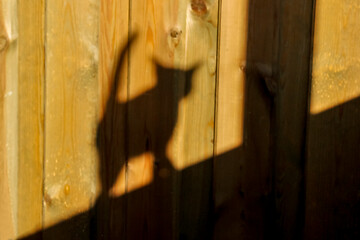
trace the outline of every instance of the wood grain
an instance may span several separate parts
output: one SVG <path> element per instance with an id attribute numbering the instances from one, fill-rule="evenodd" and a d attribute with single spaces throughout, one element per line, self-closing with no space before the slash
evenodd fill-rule
<path id="1" fill-rule="evenodd" d="M 305 158 L 304 154 L 305 144 L 305 135 L 306 117 L 308 109 L 308 83 L 310 78 L 309 69 L 309 64 L 311 57 L 312 23 L 313 1 L 281 1 L 278 10 L 278 24 L 279 30 L 277 39 L 278 43 L 276 56 L 277 66 L 274 70 L 274 77 L 277 82 L 277 92 L 275 96 L 275 101 L 274 146 L 275 170 L 274 187 L 276 214 L 276 221 L 277 227 L 276 234 L 276 238 L 285 239 L 301 239 L 302 235 L 304 220 L 304 176 Z"/>
<path id="2" fill-rule="evenodd" d="M 357 43 L 360 33 L 358 32 L 359 26 L 357 19 L 359 12 L 359 5 L 357 1 L 342 1 L 332 0 L 327 4 L 321 0 L 316 2 L 315 32 L 314 33 L 314 46 L 313 69 L 312 75 L 313 77 L 311 97 L 311 113 L 316 114 L 356 98 L 360 95 L 360 87 L 356 73 L 359 68 L 359 47 Z"/>
<path id="3" fill-rule="evenodd" d="M 11 78 L 10 72 L 17 70 L 17 65 L 12 67 L 9 58 L 14 49 L 14 45 L 10 46 L 11 32 L 9 33 L 11 29 L 11 19 L 9 19 L 9 5 L 5 1 L 0 1 L 0 167 L 1 171 L 0 178 L 0 193 L 1 197 L 0 202 L 0 238 L 8 239 L 14 237 L 16 232 L 16 220 L 14 204 L 14 199 L 11 193 L 17 189 L 14 189 L 13 174 L 11 167 L 12 155 L 9 148 L 13 148 L 12 143 L 14 142 L 8 142 L 8 135 L 13 133 L 16 128 L 12 128 L 11 124 L 9 124 L 9 120 L 15 121 L 11 118 L 12 114 L 8 109 L 15 97 L 9 97 L 9 92 L 11 92 L 11 87 L 8 83 L 17 79 Z"/>
<path id="4" fill-rule="evenodd" d="M 267 65 L 272 67 L 275 55 L 277 54 L 276 43 L 276 33 L 277 31 L 275 15 L 278 7 L 274 1 L 262 0 L 249 1 L 248 16 L 247 60 L 245 71 L 246 75 L 245 86 L 244 127 L 244 156 L 245 160 L 243 169 L 244 177 L 242 192 L 244 199 L 244 209 L 242 216 L 246 220 L 245 237 L 252 239 L 262 239 L 267 236 L 271 236 L 271 230 L 274 229 L 272 212 L 274 208 L 272 201 L 273 154 L 271 147 L 273 126 L 272 122 L 273 114 L 273 99 L 266 86 L 263 79 L 254 66 L 256 62 Z"/>
<path id="5" fill-rule="evenodd" d="M 100 182 L 108 182 L 108 179 L 117 178 L 115 183 L 110 190 L 110 192 L 106 192 L 106 188 L 101 189 L 103 195 L 115 198 L 124 194 L 126 187 L 126 170 L 125 131 L 126 127 L 125 122 L 125 112 L 120 109 L 115 109 L 114 103 L 107 105 L 110 91 L 117 91 L 117 100 L 123 102 L 128 100 L 128 57 L 125 58 L 121 66 L 119 76 L 115 76 L 115 70 L 118 58 L 119 51 L 128 40 L 129 1 L 121 0 L 122 1 L 112 0 L 102 0 L 100 3 L 100 17 L 99 54 L 99 83 L 98 87 L 99 97 L 99 123 L 105 117 L 106 111 L 111 112 L 113 117 L 104 123 L 104 129 L 108 132 L 102 133 L 105 135 L 115 133 L 119 136 L 112 143 L 113 146 L 105 149 L 111 149 L 113 152 L 114 159 L 105 159 L 107 156 L 99 156 L 99 161 L 104 161 L 99 163 L 99 171 L 101 164 L 106 168 L 114 170 L 108 172 L 104 171 L 99 173 L 102 178 Z M 97 225 L 99 238 L 108 239 L 125 239 L 126 209 L 125 201 L 115 201 L 111 200 L 100 205 L 97 211 Z M 119 84 L 118 89 L 112 89 L 116 77 L 118 77 Z M 117 122 L 116 126 L 120 126 L 120 128 L 113 127 L 113 122 Z M 111 107 L 111 109 L 106 109 L 106 106 Z M 121 169 L 120 173 L 117 169 Z"/>
<path id="6" fill-rule="evenodd" d="M 174 57 L 174 65 L 179 67 L 184 66 L 188 69 L 196 64 L 200 64 L 194 73 L 194 77 L 191 94 L 180 103 L 178 123 L 171 141 L 167 149 L 168 153 L 172 156 L 172 162 L 176 169 L 180 170 L 201 162 L 204 159 L 213 156 L 214 130 L 215 118 L 214 120 L 216 75 L 218 14 L 219 4 L 217 0 L 193 0 L 188 2 L 180 2 L 177 9 L 175 4 L 172 7 L 173 11 L 169 10 L 170 16 L 176 16 L 176 20 L 171 22 L 173 25 L 171 29 L 178 29 L 182 31 L 180 42 L 177 46 L 177 39 L 173 38 L 168 45 L 171 50 L 173 47 Z M 167 37 L 171 36 L 171 31 L 167 33 Z M 163 19 L 164 23 L 168 23 L 167 19 Z"/>
<path id="7" fill-rule="evenodd" d="M 308 120 L 306 183 L 306 205 L 305 238 L 310 239 L 358 239 L 360 235 L 360 217 L 359 192 L 360 186 L 359 163 L 360 153 L 359 149 L 360 131 L 359 125 L 360 115 L 359 91 L 360 49 L 358 42 L 360 31 L 360 25 L 359 21 L 360 7 L 358 1 L 341 1 L 335 0 L 329 1 L 317 0 L 316 4 L 312 74 L 310 108 Z"/>
<path id="8" fill-rule="evenodd" d="M 88 209 L 95 200 L 97 192 L 96 174 L 97 168 L 97 155 L 95 145 L 95 135 L 97 123 L 98 83 L 98 54 L 99 2 L 94 0 L 67 1 L 51 0 L 46 3 L 45 13 L 46 29 L 46 47 L 45 74 L 46 80 L 45 95 L 46 99 L 45 112 L 45 135 L 44 190 L 44 221 L 46 227 Z M 80 227 L 87 224 L 87 220 L 83 219 L 84 223 L 78 223 Z M 51 239 L 55 236 L 45 235 L 45 239 Z M 89 233 L 79 231 L 79 234 L 88 235 Z M 64 234 L 72 234 L 64 230 Z"/>
<path id="9" fill-rule="evenodd" d="M 45 60 L 44 55 L 44 1 L 25 1 L 18 1 L 19 31 L 19 110 L 18 114 L 19 122 L 19 164 L 18 177 L 17 230 L 19 236 L 34 233 L 42 228 L 43 204 L 43 167 L 44 149 L 43 145 L 44 137 L 44 67 Z"/>
<path id="10" fill-rule="evenodd" d="M 244 116 L 245 82 L 245 72 L 247 44 L 248 10 L 248 1 L 222 1 L 220 16 L 219 36 L 218 65 L 216 116 L 215 158 L 214 169 L 214 194 L 215 208 L 217 217 L 216 221 L 214 239 L 232 239 L 244 237 L 244 221 L 241 214 L 244 210 L 244 200 L 242 194 L 243 171 L 244 157 L 242 153 Z M 236 148 L 235 154 L 233 154 L 226 158 L 216 156 Z"/>
<path id="11" fill-rule="evenodd" d="M 301 237 L 301 204 L 302 178 L 304 162 L 303 153 L 305 138 L 304 128 L 306 116 L 307 105 L 308 73 L 310 54 L 312 3 L 308 2 L 294 1 L 290 4 L 285 1 L 274 1 L 261 0 L 249 2 L 248 15 L 248 31 L 246 61 L 244 68 L 246 73 L 245 89 L 244 122 L 244 140 L 243 144 L 244 158 L 244 176 L 239 188 L 239 194 L 244 200 L 244 205 L 241 213 L 244 224 L 240 234 L 249 238 L 291 238 Z M 242 210 L 241 205 L 236 209 Z"/>
<path id="12" fill-rule="evenodd" d="M 248 17 L 247 13 L 248 7 L 247 1 L 229 2 L 222 2 L 221 11 L 220 43 L 218 53 L 218 72 L 217 96 L 216 129 L 216 145 L 215 154 L 217 155 L 241 146 L 243 142 L 244 91 L 245 79 L 244 68 L 246 63 L 247 31 Z M 226 201 L 234 192 L 237 188 L 240 181 L 239 177 L 241 174 L 241 161 L 240 156 L 233 156 L 233 163 L 227 163 L 217 162 L 215 157 L 215 180 L 216 188 L 215 197 L 216 205 L 220 205 Z"/>

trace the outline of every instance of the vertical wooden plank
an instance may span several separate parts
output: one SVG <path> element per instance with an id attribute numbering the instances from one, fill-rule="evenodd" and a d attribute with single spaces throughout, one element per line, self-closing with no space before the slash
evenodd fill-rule
<path id="1" fill-rule="evenodd" d="M 0 89 L 0 167 L 1 171 L 0 176 L 0 238 L 5 239 L 9 239 L 14 237 L 16 233 L 16 202 L 17 200 L 16 195 L 17 159 L 16 155 L 17 149 L 17 73 L 17 28 L 16 10 L 17 5 L 15 1 L 0 1 Z"/>
<path id="2" fill-rule="evenodd" d="M 210 233 L 207 229 L 211 207 L 211 186 L 212 164 L 211 160 L 205 163 L 200 161 L 213 155 L 215 85 L 218 5 L 217 1 L 194 0 L 190 1 L 131 1 L 130 23 L 131 29 L 138 30 L 140 35 L 130 54 L 128 117 L 128 153 L 130 158 L 128 162 L 127 186 L 129 191 L 137 178 L 134 174 L 145 174 L 149 171 L 153 173 L 153 180 L 148 186 L 128 193 L 127 232 L 127 239 L 175 239 L 182 238 L 195 239 Z M 201 63 L 197 68 L 191 69 L 196 63 Z M 185 89 L 191 86 L 190 92 Z M 141 164 L 134 164 L 140 160 Z"/>
<path id="3" fill-rule="evenodd" d="M 272 211 L 274 209 L 273 202 L 272 187 L 273 167 L 272 136 L 273 100 L 271 94 L 267 88 L 263 78 L 256 68 L 256 63 L 258 63 L 272 67 L 277 51 L 276 46 L 276 11 L 278 7 L 276 2 L 268 0 L 256 0 L 254 1 L 249 1 L 248 16 L 247 60 L 245 69 L 246 74 L 245 89 L 244 124 L 244 170 L 243 192 L 244 198 L 244 211 L 242 214 L 246 221 L 245 235 L 251 239 L 262 239 L 267 236 L 271 236 L 271 232 L 274 226 Z"/>
<path id="4" fill-rule="evenodd" d="M 218 63 L 217 98 L 215 152 L 214 175 L 214 193 L 217 218 L 215 228 L 215 239 L 239 239 L 244 236 L 244 221 L 242 214 L 244 207 L 242 183 L 243 179 L 243 155 L 241 151 L 243 142 L 244 100 L 245 72 L 243 71 L 246 61 L 247 39 L 248 13 L 248 0 L 240 1 L 222 1 L 220 22 L 221 22 L 219 35 Z M 228 151 L 233 151 L 236 149 L 234 153 L 230 155 L 226 158 L 217 156 Z"/>
<path id="5" fill-rule="evenodd" d="M 8 163 L 6 151 L 6 139 L 5 114 L 5 105 L 6 83 L 6 57 L 8 41 L 8 35 L 5 26 L 5 20 L 3 12 L 4 10 L 3 1 L 0 1 L 0 66 L 1 70 L 0 75 L 0 94 L 1 98 L 0 105 L 0 169 L 2 169 L 0 176 L 0 189 L 2 197 L 0 201 L 0 226 L 1 238 L 9 238 L 14 236 L 15 227 L 14 229 L 15 223 L 12 214 L 9 180 L 8 175 Z"/>
<path id="6" fill-rule="evenodd" d="M 125 193 L 125 163 L 126 157 L 124 133 L 126 129 L 125 118 L 125 112 L 123 108 L 117 108 L 113 102 L 108 102 L 113 100 L 109 94 L 111 90 L 117 92 L 117 101 L 125 102 L 128 98 L 128 72 L 127 55 L 122 58 L 118 55 L 127 53 L 126 44 L 128 40 L 129 0 L 102 0 L 100 8 L 99 65 L 99 97 L 100 103 L 99 110 L 100 116 L 98 128 L 98 140 L 100 180 L 102 193 L 97 205 L 96 220 L 97 218 L 97 237 L 100 239 L 125 239 L 126 209 L 125 201 L 118 198 Z M 115 77 L 119 83 L 118 89 L 113 89 Z M 119 64 L 120 70 L 118 77 L 116 74 L 116 64 Z M 120 60 L 121 64 L 116 62 Z"/>
<path id="7" fill-rule="evenodd" d="M 243 114 L 245 74 L 243 70 L 246 62 L 246 58 L 248 11 L 248 2 L 245 0 L 235 3 L 231 2 L 222 2 L 221 13 L 221 19 L 220 46 L 218 53 L 219 76 L 217 90 L 217 110 L 216 117 L 217 121 L 216 134 L 216 155 L 220 154 L 242 145 L 243 141 Z M 218 189 L 221 191 L 226 191 L 226 189 Z M 232 186 L 221 186 L 227 188 Z"/>
<path id="8" fill-rule="evenodd" d="M 274 215 L 276 223 L 276 238 L 281 239 L 302 239 L 303 224 L 304 218 L 304 194 L 303 189 L 305 158 L 304 159 L 305 139 L 305 132 L 308 98 L 309 65 L 311 50 L 311 38 L 313 1 L 307 1 L 295 0 L 291 1 L 281 0 L 277 11 L 278 21 L 278 35 L 277 40 L 276 69 L 273 70 L 273 79 L 277 84 L 277 88 L 274 99 L 274 111 L 275 117 L 274 130 L 274 172 L 275 176 L 274 181 L 274 191 L 276 214 Z"/>
<path id="9" fill-rule="evenodd" d="M 179 236 L 175 236 L 181 239 L 192 239 L 211 238 L 213 231 L 213 159 L 215 135 L 214 129 L 215 119 L 215 111 L 216 62 L 217 60 L 219 4 L 219 0 L 192 0 L 188 2 L 179 2 L 179 7 L 177 23 L 184 31 L 184 40 L 175 51 L 175 60 L 183 61 L 191 66 L 192 62 L 199 61 L 201 65 L 196 69 L 193 76 L 192 91 L 180 104 L 178 121 L 169 149 L 168 153 L 174 160 L 175 168 L 181 170 L 179 187 L 180 191 L 179 206 L 178 210 L 180 218 L 174 222 L 179 225 Z M 182 7 L 186 11 L 181 11 Z"/>
<path id="10" fill-rule="evenodd" d="M 249 16 L 246 72 L 245 105 L 244 150 L 245 154 L 243 190 L 245 205 L 243 215 L 246 220 L 246 237 L 292 239 L 301 237 L 302 225 L 302 204 L 303 154 L 305 135 L 304 129 L 306 114 L 311 31 L 312 7 L 312 2 L 294 1 L 275 1 L 260 0 L 249 3 Z"/>
<path id="11" fill-rule="evenodd" d="M 19 236 L 36 232 L 42 228 L 43 186 L 43 161 L 44 153 L 43 149 L 44 111 L 44 46 L 44 1 L 32 1 L 22 0 L 18 2 L 19 32 L 19 111 L 18 115 L 19 121 L 19 151 L 18 190 L 18 198 L 17 227 Z"/>
<path id="12" fill-rule="evenodd" d="M 96 198 L 97 190 L 96 176 L 97 162 L 97 156 L 95 146 L 95 136 L 97 120 L 98 72 L 98 47 L 99 1 L 92 0 L 68 1 L 50 0 L 46 3 L 45 17 L 46 25 L 46 47 L 45 74 L 46 80 L 45 132 L 44 193 L 44 224 L 48 226 L 65 219 L 82 211 L 87 211 Z M 88 224 L 89 219 L 82 219 L 83 223 L 73 223 L 78 226 L 73 229 L 78 232 L 77 238 L 89 236 L 89 232 L 78 231 Z M 45 233 L 44 239 L 52 239 L 51 232 Z M 65 230 L 60 234 L 75 234 Z"/>
<path id="13" fill-rule="evenodd" d="M 331 6 L 327 4 L 323 1 L 319 0 L 316 4 L 314 39 L 313 76 L 311 98 L 311 113 L 316 114 L 332 108 L 355 98 L 359 96 L 360 88 L 355 72 L 358 65 L 356 64 L 359 56 L 359 47 L 357 43 L 359 24 L 357 20 L 359 12 L 359 6 L 357 1 L 343 1 L 331 0 Z M 330 75 L 334 72 L 335 75 Z M 351 69 L 348 68 L 350 64 Z M 341 75 L 342 73 L 348 75 Z M 350 71 L 349 73 L 344 71 Z"/>
<path id="14" fill-rule="evenodd" d="M 360 104 L 359 100 L 360 90 L 359 80 L 360 62 L 360 48 L 358 43 L 360 36 L 360 24 L 359 20 L 360 8 L 359 2 L 351 0 L 347 1 L 333 0 L 329 1 L 317 0 L 316 5 L 312 75 L 310 109 L 308 120 L 306 183 L 306 216 L 305 239 L 358 239 L 360 235 L 360 197 L 359 193 L 360 185 L 360 153 L 359 149 L 360 131 L 359 125 L 360 117 Z"/>

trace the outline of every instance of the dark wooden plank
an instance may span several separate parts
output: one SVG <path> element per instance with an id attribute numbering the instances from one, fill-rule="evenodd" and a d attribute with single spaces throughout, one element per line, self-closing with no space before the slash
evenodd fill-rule
<path id="1" fill-rule="evenodd" d="M 269 235 L 269 229 L 271 230 L 273 226 L 271 221 L 272 203 L 271 195 L 272 191 L 272 171 L 273 163 L 271 145 L 272 141 L 271 134 L 271 118 L 273 110 L 273 99 L 266 88 L 263 78 L 258 72 L 255 63 L 257 62 L 261 64 L 272 66 L 274 55 L 276 52 L 275 46 L 276 26 L 277 23 L 275 17 L 277 7 L 274 1 L 263 0 L 249 1 L 248 18 L 248 31 L 247 52 L 245 94 L 244 127 L 244 152 L 245 160 L 244 164 L 243 189 L 241 189 L 244 195 L 244 207 L 243 218 L 246 224 L 245 233 L 246 238 L 251 239 L 262 239 Z"/>
<path id="2" fill-rule="evenodd" d="M 303 216 L 303 181 L 305 130 L 307 105 L 310 53 L 311 47 L 312 8 L 312 1 L 275 1 L 258 0 L 249 3 L 248 16 L 248 38 L 247 51 L 245 93 L 244 126 L 244 167 L 238 190 L 245 200 L 238 200 L 236 204 L 239 208 L 245 225 L 242 235 L 251 239 L 267 238 L 290 239 L 301 237 Z"/>
<path id="3" fill-rule="evenodd" d="M 277 90 L 274 101 L 275 124 L 274 139 L 274 189 L 276 209 L 276 239 L 297 239 L 302 238 L 302 234 L 304 217 L 304 170 L 305 162 L 304 153 L 306 121 L 308 101 L 308 92 L 309 72 L 311 52 L 313 1 L 308 1 L 294 0 L 290 1 L 280 0 L 277 16 L 278 22 L 278 35 L 277 39 L 278 43 L 277 66 L 274 70 L 274 77 L 277 82 Z"/>

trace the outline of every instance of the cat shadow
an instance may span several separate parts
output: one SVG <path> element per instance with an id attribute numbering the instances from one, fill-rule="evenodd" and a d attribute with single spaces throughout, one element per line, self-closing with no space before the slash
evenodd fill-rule
<path id="1" fill-rule="evenodd" d="M 154 87 L 135 98 L 124 102 L 118 102 L 117 97 L 118 88 L 121 84 L 120 73 L 126 58 L 126 54 L 136 38 L 134 34 L 118 53 L 114 64 L 113 83 L 105 108 L 104 115 L 97 128 L 96 143 L 100 161 L 100 178 L 102 190 L 93 207 L 87 211 L 74 216 L 52 226 L 20 239 L 27 240 L 38 239 L 174 239 L 180 235 L 180 239 L 211 239 L 213 219 L 213 188 L 212 184 L 213 158 L 204 159 L 199 163 L 181 170 L 175 169 L 166 154 L 166 148 L 172 135 L 178 119 L 179 103 L 191 93 L 193 75 L 200 65 L 196 64 L 188 69 L 180 69 L 168 68 L 153 60 L 157 73 L 157 83 Z M 113 189 L 120 172 L 127 168 L 128 160 L 146 153 L 151 153 L 152 180 L 150 184 L 116 197 L 109 196 L 109 192 Z M 231 159 L 239 154 L 240 148 L 236 148 L 217 157 L 219 160 Z"/>
<path id="2" fill-rule="evenodd" d="M 186 70 L 182 69 L 167 68 L 163 66 L 154 59 L 152 60 L 156 66 L 157 78 L 157 83 L 153 88 L 130 100 L 123 102 L 117 101 L 117 94 L 121 79 L 120 72 L 124 63 L 126 53 L 136 36 L 132 36 L 129 41 L 121 51 L 117 61 L 113 84 L 105 109 L 103 118 L 99 124 L 97 130 L 96 144 L 100 160 L 100 171 L 102 187 L 102 191 L 106 196 L 114 184 L 121 169 L 123 169 L 128 160 L 146 153 L 151 153 L 154 157 L 154 167 L 160 171 L 165 172 L 171 167 L 166 152 L 166 147 L 172 135 L 178 119 L 178 112 L 180 101 L 190 94 L 192 87 L 192 76 L 199 66 L 199 63 Z"/>

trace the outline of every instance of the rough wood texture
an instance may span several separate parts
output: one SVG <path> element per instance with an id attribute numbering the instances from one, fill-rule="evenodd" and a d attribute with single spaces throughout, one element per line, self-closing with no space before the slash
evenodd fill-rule
<path id="1" fill-rule="evenodd" d="M 317 0 L 310 112 L 307 116 L 313 1 L 283 0 L 221 1 L 221 9 L 217 0 L 90 0 L 6 1 L 0 0 L 0 67 L 5 70 L 0 72 L 0 169 L 4 169 L 0 177 L 0 238 L 14 236 L 17 227 L 21 235 L 33 232 L 44 224 L 45 229 L 23 239 L 212 239 L 320 239 L 359 239 L 360 217 L 359 195 L 360 179 L 358 172 L 360 153 L 357 147 L 360 137 L 359 122 L 360 118 L 358 73 L 360 49 L 357 43 L 360 32 L 358 20 L 360 5 L 354 0 Z M 19 40 L 17 34 L 16 17 L 20 25 Z"/>
<path id="2" fill-rule="evenodd" d="M 216 134 L 216 149 L 215 154 L 217 155 L 241 146 L 243 142 L 244 89 L 245 79 L 244 69 L 246 62 L 247 32 L 248 17 L 247 13 L 248 7 L 247 1 L 240 1 L 236 2 L 222 1 L 221 11 L 220 42 L 218 53 L 218 68 L 217 91 Z M 216 205 L 220 204 L 227 200 L 227 198 L 233 194 L 234 189 L 238 187 L 239 179 L 235 179 L 241 175 L 240 162 L 240 156 L 233 156 L 233 163 L 225 165 L 215 160 L 215 184 L 218 184 L 216 193 Z M 220 181 L 227 180 L 227 182 L 216 182 L 218 176 Z"/>
<path id="3" fill-rule="evenodd" d="M 360 8 L 358 1 L 348 0 L 349 1 L 332 0 L 328 1 L 318 0 L 316 4 L 314 40 L 314 53 L 313 62 L 311 102 L 311 114 L 317 114 L 346 102 L 359 96 L 360 92 L 360 86 L 357 73 L 359 68 L 359 62 L 360 48 L 357 41 L 360 36 L 359 30 L 360 26 L 358 19 Z"/>
<path id="4" fill-rule="evenodd" d="M 19 40 L 18 39 L 19 48 L 19 110 L 18 114 L 19 124 L 19 164 L 18 177 L 17 230 L 17 235 L 20 236 L 29 234 L 42 229 L 43 199 L 43 163 L 44 151 L 43 147 L 44 113 L 44 2 L 36 0 L 32 1 L 22 0 L 18 2 Z"/>
<path id="5" fill-rule="evenodd" d="M 218 1 L 202 1 L 131 1 L 130 25 L 134 31 L 139 30 L 139 38 L 130 53 L 129 90 L 131 100 L 135 94 L 134 104 L 129 105 L 128 114 L 128 149 L 130 156 L 134 152 L 144 153 L 149 152 L 153 153 L 155 162 L 151 164 L 146 164 L 147 158 L 143 157 L 143 169 L 135 168 L 130 157 L 128 164 L 128 187 L 132 184 L 135 172 L 142 171 L 153 171 L 153 182 L 147 187 L 128 194 L 127 231 L 128 238 L 171 239 L 182 238 L 195 239 L 204 234 L 208 234 L 207 228 L 211 194 L 211 177 L 212 173 L 211 160 L 203 164 L 196 164 L 213 155 L 215 83 Z M 190 87 L 184 83 L 191 81 L 191 91 L 186 89 Z M 201 63 L 195 69 L 191 69 L 196 63 Z M 141 94 L 145 89 L 149 91 Z M 141 100 L 146 98 L 148 93 L 148 100 Z"/>
<path id="6" fill-rule="evenodd" d="M 278 6 L 273 1 L 267 0 L 257 0 L 249 2 L 248 15 L 248 28 L 246 74 L 245 89 L 244 124 L 244 142 L 243 140 L 245 162 L 243 170 L 244 174 L 243 191 L 245 206 L 242 215 L 246 222 L 245 235 L 250 239 L 262 239 L 270 235 L 269 231 L 273 228 L 271 212 L 274 208 L 272 205 L 272 192 L 273 162 L 271 144 L 272 128 L 273 100 L 271 95 L 267 89 L 263 79 L 254 66 L 255 62 L 272 66 L 274 55 L 277 55 L 276 46 L 276 23 L 275 14 Z"/>
<path id="7" fill-rule="evenodd" d="M 360 119 L 359 82 L 360 60 L 360 48 L 358 43 L 360 36 L 360 24 L 359 20 L 360 8 L 358 1 L 349 1 L 333 0 L 329 1 L 317 0 L 316 5 L 312 75 L 310 112 L 308 121 L 306 183 L 306 206 L 305 239 L 360 239 L 360 197 L 359 193 L 360 185 L 360 153 L 359 149 L 360 133 L 359 123 Z"/>
<path id="8" fill-rule="evenodd" d="M 14 204 L 13 199 L 11 196 L 11 190 L 13 191 L 17 189 L 10 189 L 13 187 L 10 168 L 10 161 L 12 161 L 11 156 L 9 153 L 9 144 L 7 136 L 10 131 L 17 130 L 11 128 L 8 123 L 9 117 L 8 111 L 9 91 L 9 81 L 11 81 L 9 74 L 9 70 L 16 70 L 16 65 L 12 69 L 8 62 L 11 32 L 9 34 L 9 23 L 11 23 L 8 13 L 8 4 L 1 0 L 0 3 L 0 170 L 1 168 L 0 178 L 0 239 L 8 239 L 14 237 L 16 228 L 15 229 L 16 220 L 13 206 Z"/>
<path id="9" fill-rule="evenodd" d="M 244 123 L 244 149 L 245 155 L 243 189 L 245 204 L 243 215 L 247 225 L 245 235 L 250 238 L 269 238 L 292 239 L 301 237 L 302 211 L 302 179 L 304 162 L 303 153 L 305 138 L 304 128 L 307 108 L 308 73 L 310 53 L 312 2 L 298 1 L 275 1 L 260 0 L 249 3 L 249 16 L 246 73 Z"/>
<path id="10" fill-rule="evenodd" d="M 100 180 L 102 187 L 101 191 L 103 196 L 110 196 L 114 198 L 107 201 L 101 201 L 96 213 L 97 221 L 97 238 L 109 239 L 114 238 L 125 239 L 126 209 L 125 201 L 115 201 L 116 198 L 125 193 L 126 185 L 125 178 L 126 172 L 125 161 L 126 161 L 125 148 L 125 110 L 116 108 L 113 103 L 108 104 L 109 98 L 114 97 L 119 101 L 127 101 L 128 97 L 128 70 L 127 57 L 124 58 L 119 70 L 119 75 L 116 75 L 116 66 L 121 49 L 128 39 L 129 1 L 125 0 L 117 1 L 102 0 L 100 8 L 99 63 L 99 100 L 100 104 L 99 109 L 99 121 L 105 121 L 102 130 L 104 130 L 103 134 L 107 136 L 113 132 L 118 136 L 112 145 L 104 149 L 114 153 L 106 153 L 106 151 L 101 151 L 99 157 L 99 170 Z M 98 139 L 99 144 L 105 145 L 110 143 L 102 139 Z M 106 186 L 112 179 L 117 179 L 113 186 Z M 113 89 L 115 78 L 119 83 L 117 89 Z M 117 91 L 116 96 L 108 96 L 111 91 Z M 112 126 L 115 121 L 120 128 Z M 106 159 L 110 155 L 115 159 Z M 121 172 L 117 171 L 119 169 L 123 170 Z"/>
<path id="11" fill-rule="evenodd" d="M 46 46 L 45 73 L 46 80 L 45 133 L 44 212 L 44 224 L 48 226 L 67 218 L 80 212 L 88 210 L 95 199 L 97 190 L 96 178 L 97 162 L 95 143 L 95 139 L 98 96 L 98 46 L 99 2 L 95 0 L 66 1 L 58 0 L 51 0 L 46 3 L 45 17 L 46 25 Z M 89 219 L 84 218 L 82 223 L 76 223 L 79 229 L 86 225 Z M 90 234 L 89 232 L 79 231 L 76 236 L 80 238 Z M 46 233 L 44 239 L 50 239 L 57 237 Z M 61 234 L 74 234 L 64 230 Z"/>
<path id="12" fill-rule="evenodd" d="M 274 102 L 275 121 L 273 134 L 274 160 L 274 190 L 276 213 L 276 239 L 301 239 L 302 235 L 304 216 L 304 176 L 305 158 L 304 154 L 305 146 L 305 131 L 308 99 L 309 65 L 311 54 L 311 46 L 312 34 L 311 36 L 312 23 L 313 1 L 309 1 L 295 0 L 291 1 L 281 0 L 277 14 L 279 33 L 278 31 L 276 61 L 277 67 L 273 71 L 273 77 L 277 84 L 277 91 L 275 95 Z"/>
<path id="13" fill-rule="evenodd" d="M 243 175 L 242 171 L 244 160 L 242 149 L 243 140 L 244 110 L 244 104 L 245 94 L 244 90 L 245 82 L 245 74 L 244 70 L 246 61 L 247 42 L 248 10 L 248 1 L 222 1 L 220 16 L 219 36 L 218 63 L 216 118 L 215 156 L 214 169 L 214 189 L 215 213 L 216 213 L 214 239 L 241 239 L 244 235 L 244 220 L 242 216 L 244 209 L 244 202 L 242 189 Z M 235 148 L 237 150 L 226 158 L 218 156 Z"/>

